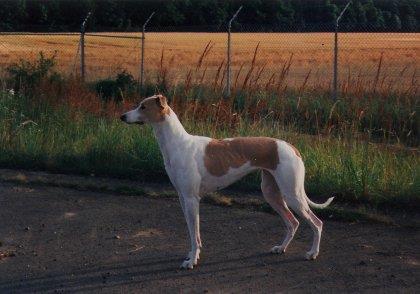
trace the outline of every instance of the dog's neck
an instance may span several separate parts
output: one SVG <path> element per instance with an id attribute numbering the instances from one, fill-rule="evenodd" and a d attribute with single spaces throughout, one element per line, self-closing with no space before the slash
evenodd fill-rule
<path id="1" fill-rule="evenodd" d="M 160 148 L 164 156 L 169 154 L 170 148 L 177 148 L 182 147 L 185 141 L 189 139 L 190 135 L 186 131 L 179 120 L 176 114 L 169 107 L 169 115 L 165 115 L 165 120 L 161 122 L 153 124 L 152 126 Z"/>

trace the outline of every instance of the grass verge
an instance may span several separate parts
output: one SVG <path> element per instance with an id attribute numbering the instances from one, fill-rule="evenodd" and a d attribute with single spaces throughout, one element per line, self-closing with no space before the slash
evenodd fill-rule
<path id="1" fill-rule="evenodd" d="M 2 92 L 0 98 L 0 166 L 6 168 L 16 168 L 45 170 L 54 172 L 71 173 L 87 175 L 91 174 L 127 178 L 145 181 L 166 181 L 166 177 L 160 153 L 150 127 L 127 126 L 116 119 L 103 116 L 93 115 L 83 110 L 68 109 L 67 105 L 55 106 L 41 100 L 32 101 L 25 97 Z M 301 134 L 285 129 L 281 122 L 274 120 L 260 120 L 255 123 L 244 118 L 238 121 L 234 128 L 224 128 L 214 124 L 210 114 L 208 119 L 197 120 L 184 116 L 182 122 L 190 133 L 218 138 L 240 136 L 267 136 L 283 139 L 296 145 L 300 150 L 306 165 L 306 191 L 312 197 L 319 195 L 324 197 L 334 195 L 337 201 L 379 205 L 400 206 L 415 208 L 419 206 L 420 184 L 418 173 L 420 161 L 417 150 L 398 145 L 377 144 L 352 138 Z M 235 187 L 258 189 L 260 180 L 258 174 L 252 174 Z"/>

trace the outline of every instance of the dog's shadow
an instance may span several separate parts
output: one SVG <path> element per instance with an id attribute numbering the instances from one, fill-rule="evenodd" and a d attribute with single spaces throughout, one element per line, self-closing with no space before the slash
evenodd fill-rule
<path id="1" fill-rule="evenodd" d="M 92 291 L 112 286 L 139 284 L 145 282 L 162 281 L 187 277 L 215 274 L 221 272 L 242 270 L 255 268 L 268 265 L 279 265 L 302 261 L 302 258 L 279 258 L 269 253 L 256 254 L 238 258 L 230 258 L 214 261 L 206 261 L 200 262 L 198 266 L 192 270 L 182 270 L 178 268 L 183 258 L 178 255 L 163 259 L 147 258 L 129 265 L 122 263 L 116 264 L 114 263 L 99 267 L 93 267 L 71 271 L 55 273 L 39 277 L 12 280 L 0 282 L 0 293 L 19 292 L 44 292 L 57 290 L 64 291 Z M 267 258 L 272 255 L 274 258 Z"/>

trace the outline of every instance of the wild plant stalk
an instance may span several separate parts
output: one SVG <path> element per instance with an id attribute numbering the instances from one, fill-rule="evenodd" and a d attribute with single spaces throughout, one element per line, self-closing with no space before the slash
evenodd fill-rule
<path id="1" fill-rule="evenodd" d="M 377 87 L 377 86 L 379 79 L 381 71 L 382 66 L 383 58 L 384 53 L 382 52 L 379 60 L 377 70 L 374 81 L 373 93 L 376 93 Z"/>
<path id="2" fill-rule="evenodd" d="M 299 90 L 300 94 L 301 93 L 304 91 L 310 76 L 311 75 L 312 69 L 310 69 L 305 77 L 304 81 L 302 85 Z"/>
<path id="3" fill-rule="evenodd" d="M 266 67 L 267 63 L 265 62 L 260 68 L 257 72 L 256 76 L 253 82 L 254 87 L 256 88 L 258 87 L 258 83 L 262 75 L 262 74 Z"/>
<path id="4" fill-rule="evenodd" d="M 352 81 L 351 79 L 352 75 L 351 73 L 351 69 L 352 68 L 348 67 L 348 71 L 347 80 L 346 86 L 343 92 L 345 93 L 343 94 L 347 94 L 351 85 Z"/>
<path id="5" fill-rule="evenodd" d="M 218 69 L 217 69 L 213 84 L 213 90 L 215 90 L 218 84 L 218 80 L 219 80 L 220 73 L 224 65 L 224 61 L 226 60 L 222 60 L 222 61 L 218 67 Z M 222 79 L 223 81 L 223 78 Z"/>
<path id="6" fill-rule="evenodd" d="M 194 74 L 195 78 L 198 75 L 199 71 L 203 65 L 205 58 L 209 53 L 215 44 L 210 40 L 206 45 L 197 62 Z M 207 66 L 202 74 L 200 79 L 199 79 L 197 84 L 201 85 L 204 79 L 207 68 Z M 189 76 L 189 85 L 192 79 L 193 72 L 190 70 L 188 74 Z"/>
<path id="7" fill-rule="evenodd" d="M 186 79 L 184 85 L 185 83 L 185 91 L 184 89 L 185 94 L 188 93 L 191 87 L 192 74 L 192 70 L 190 69 L 187 74 Z"/>
<path id="8" fill-rule="evenodd" d="M 416 93 L 417 91 L 417 68 L 414 68 L 413 74 L 411 80 L 411 84 L 410 89 L 413 89 Z"/>
<path id="9" fill-rule="evenodd" d="M 162 47 L 158 73 L 157 80 L 158 85 L 162 88 L 167 88 L 168 83 L 168 79 L 167 75 L 168 73 L 168 69 L 164 64 L 164 53 L 165 49 L 166 48 Z"/>
<path id="10" fill-rule="evenodd" d="M 402 78 L 407 70 L 409 68 L 410 64 L 406 64 L 400 72 L 399 75 L 400 78 Z"/>
<path id="11" fill-rule="evenodd" d="M 245 77 L 242 87 L 242 91 L 243 90 L 247 87 L 248 82 L 250 79 L 254 69 L 256 61 L 256 58 L 257 56 L 260 43 L 258 43 L 254 51 L 253 58 L 251 62 L 251 66 L 246 76 Z"/>
<path id="12" fill-rule="evenodd" d="M 196 68 L 196 72 L 198 72 L 202 65 L 205 58 L 209 53 L 215 44 L 210 40 L 206 45 L 197 62 Z"/>
<path id="13" fill-rule="evenodd" d="M 219 84 L 220 89 L 223 89 L 223 85 L 225 80 L 225 76 L 227 72 L 227 62 L 223 67 L 222 72 L 222 76 L 220 82 L 220 86 Z"/>
<path id="14" fill-rule="evenodd" d="M 294 54 L 295 53 L 291 53 L 291 54 L 288 61 L 283 64 L 283 67 L 281 71 L 279 79 L 277 83 L 277 92 L 279 93 L 282 86 L 287 77 L 291 67 Z"/>
<path id="15" fill-rule="evenodd" d="M 245 64 L 245 62 L 241 63 L 241 64 L 236 75 L 234 85 L 234 87 L 232 88 L 237 89 L 237 85 L 239 77 L 243 68 Z"/>
<path id="16" fill-rule="evenodd" d="M 269 90 L 274 83 L 276 77 L 276 73 L 272 73 L 272 74 L 268 80 L 265 86 L 265 89 L 266 91 Z"/>
<path id="17" fill-rule="evenodd" d="M 360 95 L 358 94 L 362 93 L 362 69 L 360 69 L 357 77 L 355 91 L 356 95 Z"/>
<path id="18" fill-rule="evenodd" d="M 202 85 L 207 71 L 207 67 L 205 67 L 203 71 L 202 75 L 199 81 L 198 85 Z"/>

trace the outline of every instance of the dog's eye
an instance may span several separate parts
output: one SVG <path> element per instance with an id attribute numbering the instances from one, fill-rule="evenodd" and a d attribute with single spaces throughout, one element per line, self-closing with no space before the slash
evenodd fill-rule
<path id="1" fill-rule="evenodd" d="M 144 110 L 146 108 L 143 104 L 142 106 L 141 104 L 140 109 Z"/>

